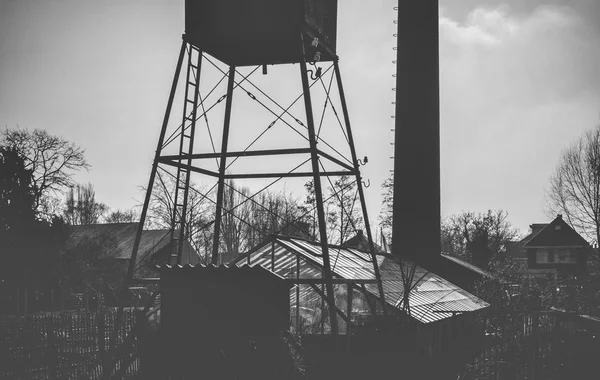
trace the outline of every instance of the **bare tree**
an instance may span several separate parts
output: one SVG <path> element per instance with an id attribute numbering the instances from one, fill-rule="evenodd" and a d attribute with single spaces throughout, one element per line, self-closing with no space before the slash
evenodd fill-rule
<path id="1" fill-rule="evenodd" d="M 72 178 L 74 173 L 82 169 L 88 169 L 90 166 L 85 159 L 84 155 L 85 151 L 75 144 L 60 137 L 51 135 L 47 131 L 39 129 L 30 130 L 17 128 L 4 130 L 0 138 L 0 145 L 16 147 L 25 159 L 27 169 L 32 171 L 33 175 L 32 183 L 34 190 L 36 212 L 42 216 L 49 217 L 55 213 L 61 197 L 59 194 L 66 189 L 75 185 Z"/>
<path id="2" fill-rule="evenodd" d="M 284 192 L 278 193 L 273 193 L 264 191 L 250 201 L 250 210 L 248 224 L 245 226 L 248 232 L 246 234 L 248 248 L 252 248 L 264 240 L 269 234 L 274 234 L 311 239 L 311 218 L 308 214 L 312 214 L 311 210 L 304 205 L 292 195 Z"/>
<path id="3" fill-rule="evenodd" d="M 199 253 L 203 252 L 208 255 L 208 242 L 212 240 L 212 235 L 207 235 L 208 231 L 207 226 L 209 226 L 214 219 L 214 212 L 212 204 L 199 186 L 191 183 L 189 193 L 185 219 L 186 221 L 184 235 Z M 145 228 L 163 228 L 170 229 L 173 225 L 173 216 L 174 198 L 176 183 L 176 178 L 166 172 L 157 172 L 157 177 L 154 184 L 147 215 L 145 223 Z M 147 188 L 141 188 L 145 192 Z"/>
<path id="4" fill-rule="evenodd" d="M 220 229 L 219 248 L 221 262 L 226 262 L 257 245 L 273 233 L 304 237 L 309 235 L 309 228 L 298 201 L 288 194 L 276 194 L 266 191 L 253 195 L 248 188 L 240 187 L 231 179 L 225 182 L 223 198 L 223 212 Z M 187 209 L 185 235 L 200 254 L 208 259 L 212 254 L 212 245 L 214 238 L 214 225 L 215 215 L 214 193 L 204 193 L 200 187 L 192 184 L 190 188 Z M 175 177 L 160 171 L 155 182 L 148 211 L 147 228 L 170 228 L 172 224 L 175 182 Z"/>
<path id="5" fill-rule="evenodd" d="M 569 224 L 593 243 L 598 244 L 600 240 L 600 125 L 593 130 L 587 132 L 563 152 L 555 171 L 550 178 L 550 186 L 547 191 L 548 211 L 549 215 L 561 214 L 565 216 Z"/>
<path id="6" fill-rule="evenodd" d="M 448 253 L 452 255 L 472 262 L 476 265 L 483 268 L 487 266 L 494 257 L 505 250 L 506 243 L 516 238 L 519 234 L 518 230 L 511 225 L 507 218 L 508 214 L 502 210 L 489 210 L 484 213 L 464 212 L 451 216 L 444 221 L 442 227 L 442 245 L 444 250 Z"/>
<path id="7" fill-rule="evenodd" d="M 334 229 L 333 233 L 328 233 L 329 241 L 335 241 L 334 238 L 341 244 L 358 231 L 364 229 L 363 217 L 355 181 L 350 176 L 342 176 L 334 182 L 332 187 L 328 188 L 331 195 L 331 199 L 326 205 L 328 221 L 328 228 L 330 224 Z"/>
<path id="8" fill-rule="evenodd" d="M 226 262 L 236 257 L 247 248 L 244 243 L 247 242 L 247 235 L 249 231 L 244 222 L 248 223 L 250 219 L 251 203 L 245 200 L 250 196 L 250 192 L 248 188 L 238 188 L 235 184 L 233 180 L 228 180 L 224 189 L 223 204 L 223 213 L 221 223 L 220 251 L 223 255 L 222 260 Z"/>
<path id="9" fill-rule="evenodd" d="M 381 184 L 382 194 L 382 206 L 379 217 L 380 226 L 382 230 L 382 233 L 386 240 L 391 242 L 392 227 L 393 221 L 393 194 L 394 178 L 393 173 Z"/>
<path id="10" fill-rule="evenodd" d="M 76 184 L 75 189 L 71 188 L 67 196 L 65 209 L 63 214 L 66 221 L 73 225 L 86 225 L 98 223 L 107 211 L 108 207 L 103 203 L 95 201 L 95 192 L 92 184 L 89 183 L 85 185 Z"/>
<path id="11" fill-rule="evenodd" d="M 126 210 L 120 210 L 118 209 L 109 213 L 104 220 L 105 223 L 130 223 L 139 221 L 139 215 L 137 211 L 133 208 Z"/>
<path id="12" fill-rule="evenodd" d="M 223 204 L 224 211 L 222 220 L 221 249 L 225 259 L 230 259 L 260 243 L 272 233 L 288 236 L 307 237 L 309 227 L 303 222 L 301 209 L 298 201 L 291 194 L 281 193 L 273 193 L 265 191 L 257 195 L 251 195 L 249 189 L 244 187 L 237 187 L 233 181 L 227 181 L 224 193 Z"/>
<path id="13" fill-rule="evenodd" d="M 305 183 L 304 186 L 306 194 L 306 197 L 303 203 L 299 205 L 302 212 L 305 215 L 304 220 L 309 226 L 310 230 L 309 235 L 312 240 L 317 240 L 319 234 L 317 228 L 317 218 L 316 197 L 315 192 L 314 183 L 312 180 Z"/>

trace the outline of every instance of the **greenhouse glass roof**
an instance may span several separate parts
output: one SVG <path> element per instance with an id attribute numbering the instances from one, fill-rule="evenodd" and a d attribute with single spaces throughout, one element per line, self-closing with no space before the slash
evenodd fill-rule
<path id="1" fill-rule="evenodd" d="M 296 238 L 273 236 L 271 240 L 257 247 L 231 264 L 239 266 L 246 264 L 253 266 L 259 265 L 287 279 L 307 280 L 323 278 L 323 266 L 322 249 L 319 242 L 312 242 Z M 423 323 L 430 323 L 450 317 L 457 313 L 473 312 L 488 308 L 489 304 L 437 275 L 417 266 L 415 270 L 412 290 L 409 296 L 411 317 Z M 375 297 L 379 298 L 378 285 L 372 280 L 376 280 L 371 255 L 353 248 L 347 248 L 331 245 L 329 249 L 331 268 L 334 279 L 363 281 L 366 291 Z M 401 261 L 388 255 L 377 255 L 377 263 L 380 271 L 386 304 L 398 309 L 402 308 L 401 302 L 404 289 L 401 267 L 407 268 L 416 265 L 408 260 Z M 297 285 L 289 291 L 291 300 L 296 301 L 296 286 L 300 286 L 300 307 L 307 305 L 319 297 L 312 287 Z"/>

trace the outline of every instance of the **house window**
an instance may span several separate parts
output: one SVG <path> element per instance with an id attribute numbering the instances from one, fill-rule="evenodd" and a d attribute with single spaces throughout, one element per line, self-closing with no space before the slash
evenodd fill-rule
<path id="1" fill-rule="evenodd" d="M 536 263 L 548 263 L 549 261 L 549 254 L 548 250 L 544 249 L 541 249 L 536 252 Z"/>
<path id="2" fill-rule="evenodd" d="M 555 261 L 555 252 L 551 250 L 547 252 L 547 262 L 552 263 L 556 262 Z"/>
<path id="3" fill-rule="evenodd" d="M 577 262 L 576 257 L 576 253 L 572 252 L 568 250 L 561 250 L 557 252 L 558 259 L 557 262 L 562 263 L 575 263 Z"/>

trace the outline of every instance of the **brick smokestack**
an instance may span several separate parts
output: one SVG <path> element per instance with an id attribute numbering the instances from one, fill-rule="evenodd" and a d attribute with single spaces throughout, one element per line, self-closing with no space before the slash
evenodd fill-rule
<path id="1" fill-rule="evenodd" d="M 394 254 L 412 257 L 422 263 L 431 261 L 439 257 L 441 249 L 440 236 L 440 137 L 439 114 L 439 47 L 438 0 L 398 0 L 396 83 L 394 171 L 394 192 L 392 246 Z"/>

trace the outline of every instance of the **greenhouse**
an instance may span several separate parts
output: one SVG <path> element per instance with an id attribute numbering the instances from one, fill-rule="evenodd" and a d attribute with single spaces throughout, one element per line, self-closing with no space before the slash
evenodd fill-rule
<path id="1" fill-rule="evenodd" d="M 371 255 L 356 248 L 328 245 L 340 334 L 348 333 L 351 326 L 359 325 L 373 316 L 383 314 L 384 307 L 389 315 L 409 315 L 411 320 L 424 324 L 440 321 L 459 314 L 479 311 L 487 308 L 489 304 L 437 275 L 407 260 L 401 260 L 388 254 L 378 253 L 376 256 L 384 294 L 385 306 L 381 301 L 374 267 Z M 320 243 L 291 237 L 273 236 L 272 238 L 231 263 L 231 265 L 260 266 L 290 281 L 294 285 L 290 290 L 290 305 L 291 327 L 296 331 L 309 334 L 329 332 L 327 307 L 322 248 Z M 408 302 L 404 301 L 405 284 L 410 286 Z"/>

